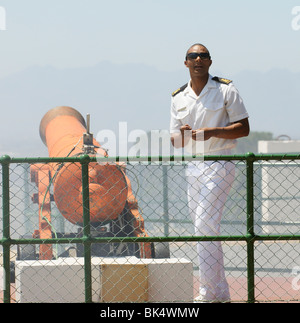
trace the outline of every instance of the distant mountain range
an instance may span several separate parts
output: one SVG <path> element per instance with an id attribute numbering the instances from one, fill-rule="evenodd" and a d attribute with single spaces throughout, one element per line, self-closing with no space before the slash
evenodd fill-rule
<path id="1" fill-rule="evenodd" d="M 1 114 L 0 123 L 0 155 L 9 154 L 13 156 L 47 156 L 47 151 L 39 137 L 39 128 L 40 120 L 47 111 L 57 106 L 64 105 L 70 106 L 76 109 L 85 117 L 88 112 L 91 116 L 91 130 L 96 137 L 99 130 L 108 129 L 118 132 L 119 122 L 127 122 L 128 132 L 135 129 L 141 129 L 145 131 L 164 129 L 168 129 L 171 93 L 180 86 L 187 82 L 189 78 L 188 71 L 183 68 L 176 72 L 167 72 L 158 70 L 154 67 L 136 64 L 119 65 L 108 62 L 102 62 L 92 67 L 68 69 L 59 69 L 49 66 L 34 66 L 13 75 L 0 79 L 0 98 Z M 251 118 L 250 117 L 251 130 L 271 132 L 277 135 L 284 134 L 289 135 L 294 139 L 299 139 L 298 126 L 300 102 L 299 98 L 300 80 L 300 74 L 282 70 L 272 70 L 266 73 L 250 71 L 245 71 L 232 77 L 244 100 Z M 217 75 L 223 77 L 232 78 L 228 75 Z"/>

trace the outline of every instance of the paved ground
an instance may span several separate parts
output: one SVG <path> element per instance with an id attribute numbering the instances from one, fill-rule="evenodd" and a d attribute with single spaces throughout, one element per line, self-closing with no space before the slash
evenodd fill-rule
<path id="1" fill-rule="evenodd" d="M 263 277 L 256 277 L 256 288 L 255 297 L 257 302 L 268 302 L 291 303 L 300 303 L 300 290 L 293 288 L 293 281 L 294 277 L 272 277 L 267 276 Z M 243 277 L 227 277 L 230 286 L 230 290 L 232 302 L 247 302 L 247 278 Z M 197 297 L 198 285 L 199 287 L 197 276 L 195 276 L 194 281 L 194 296 Z M 11 286 L 12 302 L 14 302 L 14 289 L 15 287 L 13 283 Z M 0 289 L 0 303 L 4 302 L 3 301 L 3 293 Z"/>

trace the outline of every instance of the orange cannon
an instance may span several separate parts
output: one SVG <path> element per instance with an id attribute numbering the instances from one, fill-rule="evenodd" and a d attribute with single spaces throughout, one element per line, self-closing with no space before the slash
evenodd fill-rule
<path id="1" fill-rule="evenodd" d="M 105 233 L 109 236 L 133 236 L 140 237 L 147 236 L 144 227 L 144 221 L 139 211 L 137 200 L 133 194 L 130 181 L 123 166 L 118 164 L 90 162 L 89 167 L 89 191 L 90 219 L 93 236 Z M 53 200 L 63 217 L 72 223 L 82 227 L 83 223 L 82 176 L 80 163 L 71 163 L 36 164 L 31 166 L 31 180 L 38 186 L 38 192 L 33 199 L 39 206 L 39 229 L 34 231 L 34 236 L 43 239 L 51 238 L 53 233 L 51 222 L 51 204 Z M 40 137 L 48 149 L 49 157 L 66 157 L 79 156 L 85 154 L 107 157 L 107 153 L 93 137 L 89 130 L 89 117 L 87 123 L 78 111 L 70 107 L 62 106 L 48 111 L 42 119 L 40 125 Z M 147 243 L 140 243 L 134 253 L 143 258 L 151 258 L 151 245 Z M 52 245 L 40 245 L 39 259 L 53 259 Z M 106 254 L 112 256 L 117 254 L 111 247 L 106 245 Z M 95 254 L 99 250 L 102 244 L 94 244 Z M 117 256 L 127 253 L 119 247 Z M 53 185 L 53 196 L 49 191 Z M 124 227 L 119 223 L 125 223 Z M 108 224 L 110 228 L 106 229 Z"/>

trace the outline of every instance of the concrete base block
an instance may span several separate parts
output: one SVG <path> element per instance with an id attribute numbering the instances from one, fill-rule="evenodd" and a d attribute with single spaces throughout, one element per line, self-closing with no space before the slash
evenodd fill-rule
<path id="1" fill-rule="evenodd" d="M 193 298 L 193 266 L 191 261 L 184 259 L 140 259 L 135 257 L 113 258 L 108 258 L 96 257 L 92 259 L 92 297 L 93 302 L 192 302 Z M 30 261 L 16 261 L 15 267 L 16 281 L 16 302 L 40 302 L 53 303 L 68 302 L 72 303 L 85 301 L 84 268 L 84 258 L 71 257 L 73 258 L 60 258 L 56 260 L 48 261 L 44 260 Z"/>

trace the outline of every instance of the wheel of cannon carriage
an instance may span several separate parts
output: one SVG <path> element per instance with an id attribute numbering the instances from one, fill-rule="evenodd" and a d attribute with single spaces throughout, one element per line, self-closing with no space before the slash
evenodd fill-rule
<path id="1" fill-rule="evenodd" d="M 17 246 L 17 260 L 36 260 L 36 246 L 32 244 L 22 244 Z M 33 237 L 25 236 L 24 236 L 20 238 L 23 239 L 29 239 Z"/>
<path id="2" fill-rule="evenodd" d="M 169 243 L 167 242 L 153 242 L 155 243 L 151 243 L 151 249 L 152 257 L 157 259 L 166 258 L 170 258 L 170 254 Z"/>

